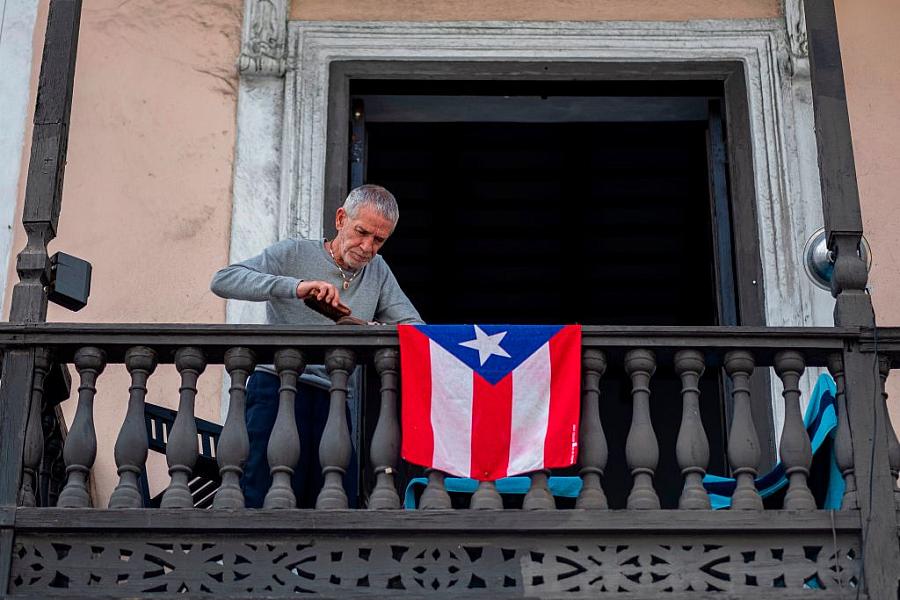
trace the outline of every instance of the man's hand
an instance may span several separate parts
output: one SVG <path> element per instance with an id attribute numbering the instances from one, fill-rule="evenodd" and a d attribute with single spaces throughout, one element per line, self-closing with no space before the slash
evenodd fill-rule
<path id="1" fill-rule="evenodd" d="M 297 285 L 296 294 L 299 299 L 305 299 L 308 297 L 312 297 L 336 307 L 340 305 L 340 297 L 337 287 L 330 283 L 322 281 L 302 281 Z"/>

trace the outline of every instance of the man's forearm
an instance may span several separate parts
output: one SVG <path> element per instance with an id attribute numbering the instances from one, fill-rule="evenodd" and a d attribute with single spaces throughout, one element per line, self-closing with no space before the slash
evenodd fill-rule
<path id="1" fill-rule="evenodd" d="M 215 274 L 210 285 L 211 291 L 220 297 L 248 301 L 264 301 L 276 299 L 297 298 L 297 286 L 300 282 L 298 278 L 261 273 L 241 264 L 234 264 L 222 269 Z"/>

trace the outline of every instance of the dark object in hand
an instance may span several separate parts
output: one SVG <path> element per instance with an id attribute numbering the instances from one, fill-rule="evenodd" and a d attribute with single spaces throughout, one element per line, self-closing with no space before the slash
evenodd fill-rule
<path id="1" fill-rule="evenodd" d="M 336 322 L 343 318 L 349 317 L 352 311 L 349 307 L 341 303 L 336 307 L 327 302 L 321 301 L 311 295 L 304 299 L 304 303 L 311 309 Z"/>
<path id="2" fill-rule="evenodd" d="M 335 322 L 339 325 L 369 325 L 370 323 L 359 318 L 348 315 L 340 318 Z"/>

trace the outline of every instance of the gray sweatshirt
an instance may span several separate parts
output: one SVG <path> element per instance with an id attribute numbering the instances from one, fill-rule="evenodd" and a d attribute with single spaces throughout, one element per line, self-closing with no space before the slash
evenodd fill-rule
<path id="1" fill-rule="evenodd" d="M 272 324 L 297 325 L 332 324 L 332 321 L 307 307 L 295 294 L 299 282 L 317 280 L 332 283 L 339 289 L 341 301 L 352 309 L 352 316 L 368 321 L 374 320 L 383 323 L 422 323 L 421 317 L 400 287 L 387 264 L 381 256 L 376 255 L 352 281 L 347 290 L 342 289 L 343 280 L 338 268 L 321 240 L 286 239 L 270 246 L 257 256 L 221 269 L 213 276 L 210 289 L 219 297 L 253 301 L 266 301 L 267 323 Z"/>
<path id="2" fill-rule="evenodd" d="M 295 294 L 299 282 L 316 280 L 332 283 L 338 288 L 342 302 L 351 308 L 353 316 L 368 321 L 374 320 L 383 323 L 422 323 L 421 317 L 400 287 L 387 264 L 381 256 L 376 255 L 351 282 L 347 291 L 342 288 L 343 280 L 337 266 L 321 240 L 286 239 L 267 248 L 259 255 L 219 270 L 211 280 L 211 291 L 220 297 L 251 301 L 265 301 L 268 324 L 301 325 L 330 325 L 332 321 L 307 307 Z M 310 366 L 306 372 L 318 378 L 325 373 L 323 368 Z M 262 367 L 267 371 L 272 372 L 271 367 Z"/>

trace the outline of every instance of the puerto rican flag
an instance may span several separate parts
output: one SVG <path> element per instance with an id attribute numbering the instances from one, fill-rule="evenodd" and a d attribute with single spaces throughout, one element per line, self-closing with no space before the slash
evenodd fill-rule
<path id="1" fill-rule="evenodd" d="M 488 481 L 543 469 L 571 466 L 577 461 L 580 396 L 581 326 L 449 325 L 399 325 L 402 396 L 402 455 L 407 461 L 454 475 Z"/>

